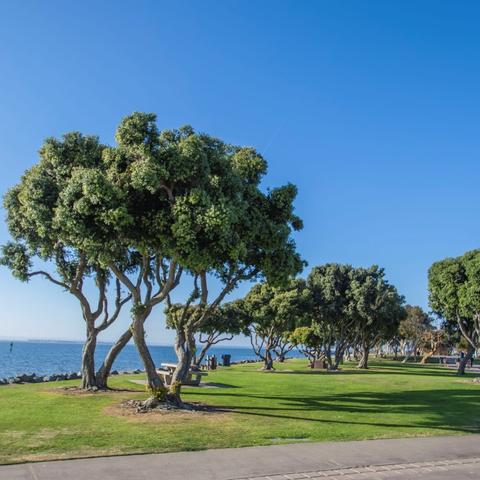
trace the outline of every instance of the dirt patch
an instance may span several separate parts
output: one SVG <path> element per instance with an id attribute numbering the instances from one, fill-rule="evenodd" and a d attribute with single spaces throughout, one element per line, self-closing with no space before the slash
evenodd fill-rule
<path id="1" fill-rule="evenodd" d="M 179 421 L 206 420 L 211 420 L 216 422 L 231 416 L 231 412 L 225 409 L 218 408 L 198 403 L 188 403 L 190 409 L 176 409 L 158 408 L 145 412 L 139 412 L 136 405 L 135 401 L 127 400 L 118 404 L 110 405 L 104 408 L 103 412 L 108 415 L 125 418 L 130 421 L 145 423 L 157 422 L 168 423 L 174 423 Z"/>

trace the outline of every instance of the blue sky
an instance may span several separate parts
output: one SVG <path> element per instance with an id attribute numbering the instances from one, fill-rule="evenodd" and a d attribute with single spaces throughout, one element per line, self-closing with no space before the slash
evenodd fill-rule
<path id="1" fill-rule="evenodd" d="M 73 130 L 97 134 L 105 143 L 112 143 L 114 130 L 121 117 L 135 111 L 156 111 L 161 129 L 188 124 L 233 143 L 255 146 L 270 162 L 265 187 L 292 181 L 300 187 L 296 208 L 306 227 L 296 238 L 299 249 L 310 266 L 327 262 L 347 262 L 356 265 L 380 264 L 409 303 L 427 306 L 427 269 L 433 261 L 479 247 L 478 207 L 480 81 L 480 3 L 473 1 L 281 1 L 112 1 L 75 3 L 49 0 L 0 3 L 0 192 L 17 183 L 23 171 L 37 161 L 36 153 L 44 138 Z M 82 339 L 84 331 L 77 304 L 69 295 L 38 279 L 25 286 L 0 270 L 0 337 L 17 337 Z M 159 310 L 148 323 L 150 341 L 167 343 L 172 335 L 164 330 Z M 112 339 L 128 324 L 127 313 L 103 338 Z M 0 225 L 0 242 L 8 237 L 3 221 Z"/>

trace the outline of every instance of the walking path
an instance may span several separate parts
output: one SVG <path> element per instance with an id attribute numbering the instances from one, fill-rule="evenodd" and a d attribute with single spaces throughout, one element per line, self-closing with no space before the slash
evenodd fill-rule
<path id="1" fill-rule="evenodd" d="M 480 479 L 480 434 L 458 437 L 438 437 L 386 440 L 359 441 L 340 443 L 320 443 L 210 450 L 206 451 L 96 458 L 27 464 L 0 467 L 0 480 L 164 480 L 292 480 L 296 479 L 365 480 L 393 479 L 400 480 L 423 480 L 444 479 L 467 480 Z"/>

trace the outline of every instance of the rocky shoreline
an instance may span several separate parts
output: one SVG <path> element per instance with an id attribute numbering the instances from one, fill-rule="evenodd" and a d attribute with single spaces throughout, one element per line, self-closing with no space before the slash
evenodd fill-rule
<path id="1" fill-rule="evenodd" d="M 38 383 L 71 380 L 81 379 L 81 372 L 76 373 L 74 372 L 69 372 L 71 373 L 43 375 L 45 376 L 38 376 L 34 373 L 30 374 L 26 374 L 26 373 L 12 377 L 4 378 L 0 378 L 0 385 L 20 384 L 31 383 Z M 118 375 L 120 374 L 125 375 L 140 374 L 145 372 L 145 370 L 136 369 L 131 371 L 124 371 L 120 372 L 116 370 L 112 371 L 110 375 Z M 231 362 L 231 365 L 254 363 L 259 361 L 250 359 L 248 360 L 243 360 L 235 362 Z"/>
<path id="2" fill-rule="evenodd" d="M 4 378 L 0 378 L 0 385 L 18 384 L 31 383 L 37 383 L 50 382 L 70 380 L 81 379 L 81 372 L 76 373 L 71 371 L 70 373 L 60 374 L 54 374 L 42 376 L 38 376 L 34 373 L 30 374 L 23 374 L 13 377 Z M 128 374 L 139 374 L 145 371 L 137 369 L 132 371 L 125 371 L 119 372 L 115 370 L 111 372 L 111 375 Z"/>

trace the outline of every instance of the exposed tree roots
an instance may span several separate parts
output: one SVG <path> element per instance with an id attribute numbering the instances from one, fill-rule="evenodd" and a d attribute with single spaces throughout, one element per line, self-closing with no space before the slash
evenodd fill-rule
<path id="1" fill-rule="evenodd" d="M 132 409 L 137 413 L 145 413 L 157 411 L 177 411 L 194 413 L 195 412 L 202 412 L 215 411 L 216 409 L 203 405 L 183 402 L 176 399 L 159 400 L 154 397 L 151 397 L 145 401 L 135 400 L 128 400 L 122 403 L 123 406 Z"/>

